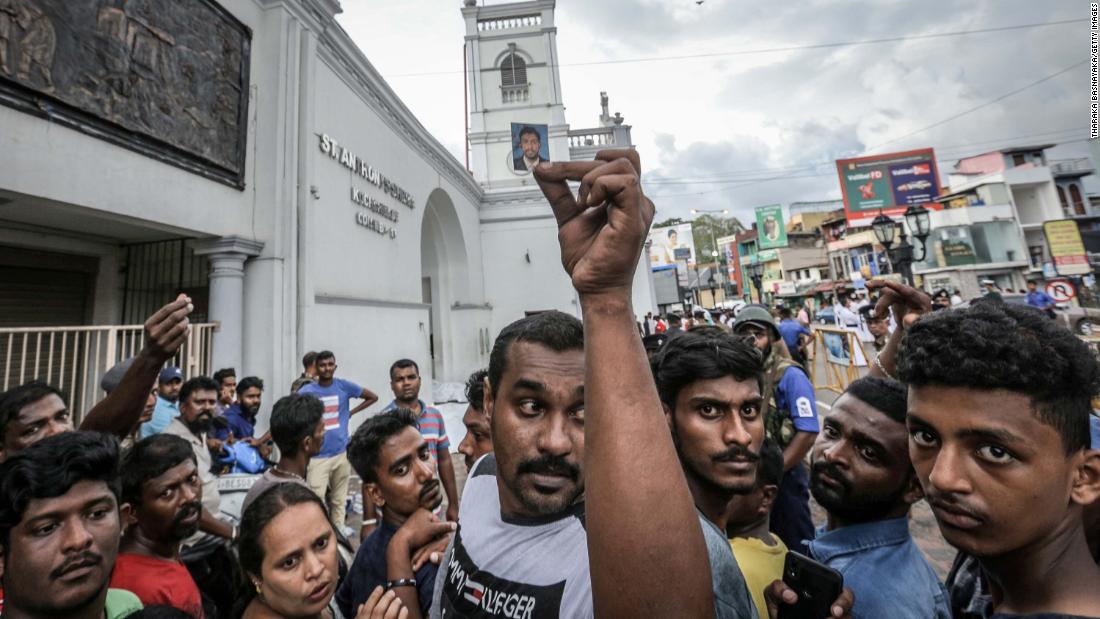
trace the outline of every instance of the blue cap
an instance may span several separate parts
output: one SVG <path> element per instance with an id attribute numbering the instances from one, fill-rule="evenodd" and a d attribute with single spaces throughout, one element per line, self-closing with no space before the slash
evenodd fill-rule
<path id="1" fill-rule="evenodd" d="M 159 383 L 167 383 L 177 379 L 183 381 L 183 376 L 182 371 L 177 367 L 165 367 L 159 372 Z"/>

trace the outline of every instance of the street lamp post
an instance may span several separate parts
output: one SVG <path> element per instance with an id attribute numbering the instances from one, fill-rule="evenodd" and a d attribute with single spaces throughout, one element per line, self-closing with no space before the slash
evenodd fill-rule
<path id="1" fill-rule="evenodd" d="M 710 234 L 712 245 L 712 249 L 709 256 L 713 259 L 717 269 L 720 264 L 715 232 L 712 223 L 708 222 L 703 222 Z M 692 208 L 690 210 L 691 214 L 697 216 L 701 214 L 712 214 L 729 215 L 729 209 L 706 209 Z M 713 290 L 714 277 L 712 271 L 711 283 L 712 281 L 712 299 L 714 296 Z"/>
<path id="2" fill-rule="evenodd" d="M 881 213 L 872 221 L 872 227 L 876 238 L 886 249 L 892 268 L 901 275 L 907 284 L 913 285 L 912 262 L 923 261 L 926 255 L 926 240 L 930 233 L 930 213 L 924 206 L 914 205 L 908 208 L 904 214 L 906 225 L 902 226 L 897 247 L 893 247 L 896 228 L 896 224 L 893 219 Z M 915 256 L 915 247 L 907 242 L 906 226 L 911 230 L 919 243 L 920 251 L 919 257 Z"/>
<path id="3" fill-rule="evenodd" d="M 750 264 L 747 268 L 749 276 L 757 292 L 757 302 L 762 304 L 763 302 L 762 282 L 763 270 L 763 264 L 757 261 Z"/>

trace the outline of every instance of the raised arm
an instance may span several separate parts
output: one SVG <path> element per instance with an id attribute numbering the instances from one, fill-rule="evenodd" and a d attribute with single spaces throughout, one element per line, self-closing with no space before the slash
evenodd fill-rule
<path id="1" fill-rule="evenodd" d="M 125 375 L 111 393 L 87 412 L 79 429 L 107 433 L 122 437 L 129 435 L 136 426 L 161 368 L 179 349 L 187 337 L 189 324 L 188 316 L 193 309 L 191 299 L 181 293 L 176 300 L 161 308 L 148 319 L 144 326 L 144 345 Z"/>
<path id="2" fill-rule="evenodd" d="M 639 180 L 640 163 L 636 151 L 601 151 L 594 162 L 539 164 L 534 173 L 557 218 L 563 264 L 580 298 L 585 334 L 585 457 L 586 527 L 595 616 L 710 617 L 715 614 L 709 562 L 698 517 L 678 459 L 635 324 L 631 298 L 632 280 L 654 212 L 654 206 L 642 193 Z M 639 475 L 639 445 L 646 447 L 645 475 Z M 566 181 L 583 181 L 575 199 Z"/>
<path id="3" fill-rule="evenodd" d="M 874 315 L 879 318 L 888 318 L 891 309 L 899 326 L 891 335 L 876 361 L 872 363 L 869 374 L 873 376 L 883 376 L 892 378 L 896 376 L 896 364 L 898 350 L 906 329 L 923 315 L 932 311 L 931 300 L 928 295 L 912 287 L 888 280 L 874 280 L 867 282 L 868 289 L 881 289 L 881 296 L 875 307 Z"/>

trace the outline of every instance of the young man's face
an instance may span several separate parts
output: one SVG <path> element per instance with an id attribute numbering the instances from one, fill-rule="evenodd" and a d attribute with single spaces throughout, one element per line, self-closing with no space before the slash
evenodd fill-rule
<path id="1" fill-rule="evenodd" d="M 434 510 L 442 503 L 442 495 L 439 482 L 435 477 L 436 465 L 428 445 L 416 428 L 409 426 L 389 438 L 382 444 L 375 472 L 378 482 L 368 482 L 368 491 L 376 504 L 403 520 L 420 508 Z"/>
<path id="2" fill-rule="evenodd" d="M 498 474 L 502 484 L 501 509 L 510 516 L 531 517 L 560 513 L 578 500 L 583 493 L 584 430 L 584 354 L 582 350 L 555 352 L 539 344 L 517 341 L 508 346 L 506 367 L 498 385 L 491 385 L 485 395 L 485 408 L 489 418 Z"/>
<path id="3" fill-rule="evenodd" d="M 310 438 L 312 439 L 306 452 L 311 458 L 319 454 L 323 446 L 325 433 L 326 432 L 323 418 L 318 422 Z"/>
<path id="4" fill-rule="evenodd" d="M 217 396 L 215 390 L 208 390 L 198 389 L 190 393 L 188 398 L 180 403 L 180 419 L 187 427 L 197 434 L 207 432 L 214 415 Z"/>
<path id="5" fill-rule="evenodd" d="M 735 495 L 731 500 L 726 514 L 727 518 L 727 531 L 743 528 L 755 524 L 770 513 L 776 496 L 778 492 L 778 486 L 770 484 L 756 484 L 751 491 L 746 494 Z"/>
<path id="6" fill-rule="evenodd" d="M 259 412 L 262 402 L 262 390 L 258 387 L 253 386 L 238 394 L 241 410 L 247 414 L 254 417 Z"/>
<path id="7" fill-rule="evenodd" d="M 1033 282 L 1028 282 L 1027 284 L 1027 288 L 1029 292 L 1035 292 L 1037 289 L 1037 284 Z"/>
<path id="8" fill-rule="evenodd" d="M 120 522 L 117 501 L 107 485 L 100 481 L 85 480 L 76 483 L 64 495 L 46 499 L 31 499 L 20 522 L 11 530 L 8 547 L 4 549 L 3 581 L 7 610 L 19 609 L 22 614 L 63 617 L 84 609 L 101 595 L 108 585 L 118 549 L 120 537 Z"/>
<path id="9" fill-rule="evenodd" d="M 143 484 L 141 506 L 124 505 L 123 510 L 124 517 L 130 525 L 137 524 L 146 538 L 161 542 L 177 544 L 197 532 L 202 506 L 202 485 L 194 459 L 188 458 L 159 476 Z"/>
<path id="10" fill-rule="evenodd" d="M 757 464 L 765 430 L 761 410 L 762 400 L 757 379 L 739 380 L 731 375 L 722 378 L 698 380 L 682 388 L 677 396 L 674 411 L 665 406 L 666 418 L 671 429 L 678 453 L 688 475 L 721 492 L 731 494 L 749 493 L 756 485 Z"/>
<path id="11" fill-rule="evenodd" d="M 323 381 L 327 381 L 332 380 L 337 367 L 335 357 L 329 357 L 322 359 L 318 359 L 316 363 L 316 370 L 317 378 Z"/>
<path id="12" fill-rule="evenodd" d="M 482 456 L 493 451 L 493 444 L 487 416 L 483 412 L 476 409 L 472 406 L 468 406 L 462 420 L 467 432 L 460 444 L 458 449 L 464 456 L 466 466 L 469 471 L 478 459 Z"/>
<path id="13" fill-rule="evenodd" d="M 395 368 L 391 373 L 391 388 L 396 399 L 400 402 L 406 402 L 411 403 L 417 400 L 421 385 L 421 379 L 417 370 L 414 366 L 405 368 Z"/>
<path id="14" fill-rule="evenodd" d="M 904 513 L 908 506 L 920 499 L 922 493 L 914 482 L 908 450 L 908 433 L 905 426 L 847 392 L 835 401 L 811 450 L 810 489 L 815 499 L 826 511 L 849 524 L 883 519 L 897 512 Z"/>
<path id="15" fill-rule="evenodd" d="M 945 539 L 956 548 L 978 557 L 995 557 L 1042 541 L 1070 527 L 1081 518 L 1082 506 L 1095 501 L 1100 490 L 1082 479 L 1081 470 L 1087 451 L 1066 456 L 1063 441 L 1057 430 L 1035 417 L 1028 395 L 1004 390 L 985 391 L 958 387 L 925 386 L 909 388 L 908 409 L 909 448 L 911 460 Z"/>
<path id="16" fill-rule="evenodd" d="M 166 382 L 159 383 L 157 388 L 160 396 L 164 399 L 171 402 L 175 402 L 178 400 L 180 391 L 182 386 L 182 379 L 177 378 Z"/>
<path id="17" fill-rule="evenodd" d="M 867 321 L 868 330 L 872 336 L 878 338 L 889 334 L 888 322 L 884 319 L 878 319 L 872 318 Z"/>
<path id="18" fill-rule="evenodd" d="M 8 422 L 3 439 L 3 448 L 0 452 L 0 461 L 16 452 L 26 448 L 47 437 L 75 430 L 70 412 L 61 398 L 53 393 L 42 398 L 25 406 Z"/>
<path id="19" fill-rule="evenodd" d="M 219 393 L 218 398 L 221 403 L 225 405 L 231 404 L 233 402 L 236 392 L 237 381 L 235 376 L 229 376 L 222 379 L 219 388 Z"/>
<path id="20" fill-rule="evenodd" d="M 539 155 L 539 151 L 541 146 L 539 136 L 533 133 L 526 133 L 521 136 L 521 148 L 526 159 L 533 160 L 537 159 Z"/>

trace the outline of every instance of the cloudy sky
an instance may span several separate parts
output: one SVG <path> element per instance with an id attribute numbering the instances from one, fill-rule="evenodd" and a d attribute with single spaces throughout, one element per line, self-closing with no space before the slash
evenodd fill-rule
<path id="1" fill-rule="evenodd" d="M 658 205 L 658 217 L 689 216 L 690 208 L 727 209 L 747 223 L 756 205 L 840 198 L 834 159 L 934 146 L 943 173 L 962 157 L 1011 145 L 1061 143 L 1047 154 L 1054 159 L 1087 156 L 1088 2 L 1081 0 L 788 0 L 704 0 L 557 0 L 558 45 L 567 118 L 574 129 L 597 125 L 600 90 L 609 91 L 612 112 L 622 112 L 641 154 L 648 193 Z M 461 161 L 464 141 L 462 60 L 463 28 L 460 0 L 344 0 L 340 22 L 419 119 Z M 855 45 L 829 45 L 900 37 L 907 40 Z M 935 37 L 927 35 L 992 29 L 999 31 Z M 1089 182 L 1090 190 L 1100 193 L 1100 183 Z"/>

